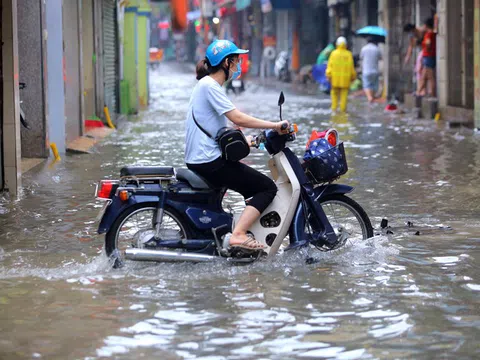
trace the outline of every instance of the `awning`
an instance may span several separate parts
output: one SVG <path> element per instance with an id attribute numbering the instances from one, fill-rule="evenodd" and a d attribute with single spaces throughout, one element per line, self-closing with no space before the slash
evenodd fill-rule
<path id="1" fill-rule="evenodd" d="M 187 16 L 188 8 L 188 4 L 187 0 L 170 0 L 170 2 L 172 13 L 172 28 L 177 31 L 183 31 L 187 29 L 188 23 Z"/>

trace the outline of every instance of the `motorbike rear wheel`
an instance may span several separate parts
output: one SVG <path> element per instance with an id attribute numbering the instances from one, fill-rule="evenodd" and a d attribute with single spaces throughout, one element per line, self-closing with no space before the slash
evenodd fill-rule
<path id="1" fill-rule="evenodd" d="M 373 229 L 369 218 L 364 209 L 354 200 L 342 194 L 332 194 L 319 199 L 321 205 L 330 223 L 338 237 L 341 231 L 347 231 L 348 237 L 338 248 L 345 244 L 349 240 L 365 240 L 374 236 Z M 304 220 L 310 216 L 304 212 L 300 204 L 296 217 L 298 223 L 291 227 L 290 237 L 293 242 L 299 242 L 303 240 L 307 240 L 311 237 L 308 222 Z"/>
<path id="2" fill-rule="evenodd" d="M 141 248 L 144 244 L 142 239 L 151 239 L 154 234 L 153 220 L 156 213 L 156 203 L 142 203 L 128 209 L 117 218 L 105 237 L 105 249 L 107 257 L 112 257 L 114 267 L 118 267 L 124 262 L 124 251 L 128 248 Z M 164 211 L 160 237 L 165 239 L 172 240 L 176 239 L 180 240 L 188 238 L 189 234 L 188 226 L 181 216 L 176 213 L 173 209 L 165 208 Z"/>

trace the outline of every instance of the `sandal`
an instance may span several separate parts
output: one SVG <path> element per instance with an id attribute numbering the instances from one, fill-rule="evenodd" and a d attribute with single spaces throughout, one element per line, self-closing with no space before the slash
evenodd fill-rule
<path id="1" fill-rule="evenodd" d="M 267 248 L 268 247 L 264 245 L 257 241 L 251 234 L 247 234 L 248 239 L 242 243 L 234 245 L 230 245 L 230 248 L 234 249 L 235 248 L 239 248 L 243 249 L 256 251 L 259 250 L 263 250 Z"/>

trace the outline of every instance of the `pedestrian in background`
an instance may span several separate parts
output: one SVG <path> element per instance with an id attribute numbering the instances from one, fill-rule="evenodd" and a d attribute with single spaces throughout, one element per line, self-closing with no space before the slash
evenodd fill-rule
<path id="1" fill-rule="evenodd" d="M 413 52 L 416 47 L 421 48 L 417 55 L 414 67 L 414 71 L 416 78 L 416 92 L 417 96 L 421 96 L 425 95 L 425 90 L 420 91 L 421 80 L 423 75 L 423 55 L 421 47 L 422 43 L 426 30 L 425 26 L 417 27 L 414 25 L 409 23 L 404 26 L 404 32 L 409 33 L 409 46 L 406 54 L 404 60 L 404 65 L 406 65 L 410 62 Z"/>
<path id="2" fill-rule="evenodd" d="M 379 83 L 379 62 L 382 58 L 381 52 L 376 42 L 372 36 L 367 38 L 368 43 L 361 49 L 360 58 L 362 65 L 362 83 L 364 91 L 369 103 L 373 102 L 378 91 Z"/>
<path id="3" fill-rule="evenodd" d="M 428 86 L 427 94 L 432 97 L 436 97 L 436 81 L 435 77 L 436 61 L 436 34 L 434 31 L 434 18 L 430 18 L 425 21 L 426 32 L 423 38 L 422 44 L 423 66 L 424 67 L 422 76 L 418 96 L 425 89 L 427 88 L 427 82 Z"/>
<path id="4" fill-rule="evenodd" d="M 409 63 L 413 53 L 413 51 L 418 44 L 420 44 L 423 39 L 424 35 L 426 31 L 425 26 L 418 27 L 413 24 L 409 23 L 404 26 L 404 32 L 409 34 L 409 45 L 404 60 L 404 65 L 407 65 Z"/>
<path id="5" fill-rule="evenodd" d="M 354 66 L 353 55 L 347 48 L 347 40 L 342 36 L 336 40 L 336 49 L 331 54 L 328 61 L 326 75 L 330 82 L 332 87 L 331 92 L 331 99 L 332 103 L 331 108 L 334 113 L 337 109 L 338 105 L 338 101 L 340 98 L 340 108 L 341 112 L 346 112 L 347 108 L 348 95 L 351 82 L 355 80 L 357 75 Z"/>
<path id="6" fill-rule="evenodd" d="M 319 54 L 317 58 L 316 64 L 319 65 L 323 64 L 328 62 L 329 57 L 331 54 L 335 49 L 336 48 L 334 43 L 329 43 Z"/>

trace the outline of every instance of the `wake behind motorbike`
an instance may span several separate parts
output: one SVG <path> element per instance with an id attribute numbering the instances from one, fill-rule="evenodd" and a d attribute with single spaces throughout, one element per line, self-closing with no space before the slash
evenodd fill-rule
<path id="1" fill-rule="evenodd" d="M 214 187 L 199 175 L 189 169 L 168 167 L 127 167 L 120 169 L 120 180 L 102 180 L 97 187 L 96 198 L 106 201 L 98 217 L 100 221 L 98 233 L 105 234 L 105 252 L 112 260 L 115 267 L 121 266 L 126 260 L 155 261 L 201 262 L 222 259 L 235 263 L 246 263 L 255 261 L 265 256 L 273 258 L 280 250 L 287 251 L 303 247 L 313 247 L 323 251 L 338 249 L 349 240 L 359 239 L 364 240 L 373 236 L 373 230 L 368 216 L 361 206 L 346 195 L 354 190 L 351 186 L 331 183 L 347 170 L 343 143 L 338 144 L 311 161 L 302 162 L 286 144 L 296 140 L 296 126 L 292 126 L 286 134 L 280 134 L 275 131 L 263 131 L 255 138 L 255 147 L 266 149 L 270 156 L 268 163 L 271 176 L 277 185 L 278 191 L 273 201 L 249 230 L 256 240 L 268 247 L 262 251 L 250 251 L 229 246 L 228 238 L 241 214 L 223 210 L 222 201 L 227 189 Z M 283 92 L 279 98 L 280 114 L 284 99 Z"/>

